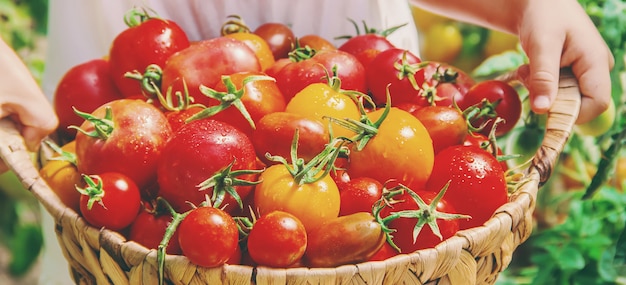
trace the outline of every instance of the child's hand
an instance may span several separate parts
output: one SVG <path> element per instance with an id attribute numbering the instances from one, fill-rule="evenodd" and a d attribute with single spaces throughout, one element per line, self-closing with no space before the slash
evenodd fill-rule
<path id="1" fill-rule="evenodd" d="M 54 131 L 58 124 L 58 120 L 49 102 L 24 64 L 11 48 L 4 42 L 0 40 L 0 119 L 12 119 L 18 126 L 23 137 L 29 149 L 33 151 L 37 150 L 43 138 Z M 7 169 L 4 163 L 0 160 L 0 173 Z"/>
<path id="2" fill-rule="evenodd" d="M 611 99 L 611 83 L 609 73 L 614 64 L 614 58 L 596 28 L 580 5 L 574 0 L 531 0 L 520 18 L 519 29 L 519 36 L 521 44 L 528 56 L 530 64 L 521 68 L 519 74 L 529 89 L 531 97 L 533 111 L 540 113 L 545 113 L 554 101 L 558 87 L 559 68 L 570 66 L 574 74 L 578 78 L 581 94 L 583 95 L 581 108 L 577 123 L 585 123 L 596 117 L 608 107 Z"/>

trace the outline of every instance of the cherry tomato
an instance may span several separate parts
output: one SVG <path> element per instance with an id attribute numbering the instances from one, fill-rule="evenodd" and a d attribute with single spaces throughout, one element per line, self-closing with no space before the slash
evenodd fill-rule
<path id="1" fill-rule="evenodd" d="M 488 108 L 493 111 L 489 112 L 487 116 L 475 118 L 469 118 L 472 124 L 477 127 L 487 122 L 481 133 L 488 135 L 492 128 L 496 117 L 500 117 L 505 120 L 496 126 L 495 132 L 496 136 L 502 136 L 514 128 L 521 116 L 522 105 L 520 97 L 515 88 L 505 82 L 498 80 L 487 80 L 476 83 L 465 95 L 455 98 L 457 104 L 463 111 L 471 106 L 476 105 L 481 106 L 481 108 Z M 484 99 L 487 103 L 482 103 Z"/>
<path id="2" fill-rule="evenodd" d="M 242 132 L 231 125 L 223 122 L 209 119 L 200 119 L 188 123 L 179 129 L 167 143 L 158 162 L 157 170 L 157 179 L 159 187 L 158 194 L 170 203 L 177 212 L 181 212 L 191 209 L 190 203 L 197 205 L 206 200 L 205 195 L 211 197 L 216 189 L 212 187 L 200 191 L 200 184 L 232 164 L 230 172 L 240 170 L 251 170 L 256 168 L 256 154 L 250 139 Z M 237 202 L 232 195 L 224 191 L 231 186 L 242 200 L 251 192 L 251 186 L 243 186 L 234 184 L 226 187 L 217 188 L 218 194 L 223 195 L 223 201 L 220 205 L 212 204 L 217 207 L 225 206 L 228 213 L 239 207 Z M 252 182 L 255 178 L 255 174 L 246 174 L 236 178 Z"/>
<path id="3" fill-rule="evenodd" d="M 144 208 L 139 213 L 133 222 L 130 226 L 128 237 L 129 239 L 138 243 L 149 249 L 157 249 L 165 234 L 167 228 L 173 220 L 172 216 L 168 213 L 163 213 L 156 211 L 153 209 Z M 178 255 L 182 254 L 178 239 L 178 231 L 175 230 L 166 248 L 166 253 L 169 254 Z"/>
<path id="4" fill-rule="evenodd" d="M 237 251 L 239 235 L 236 223 L 230 215 L 220 209 L 211 207 L 199 207 L 190 211 L 178 226 L 179 242 L 183 254 L 194 264 L 204 267 L 216 267 L 224 264 Z"/>
<path id="5" fill-rule="evenodd" d="M 53 99 L 53 103 L 54 109 L 59 119 L 59 125 L 58 130 L 61 136 L 65 139 L 72 140 L 76 134 L 76 130 L 72 128 L 67 128 L 70 126 L 79 126 L 84 120 L 73 112 L 73 107 L 84 112 L 91 112 L 103 104 L 114 100 L 123 98 L 122 93 L 118 90 L 111 77 L 109 61 L 104 59 L 94 59 L 74 66 L 64 74 L 56 87 Z"/>
<path id="6" fill-rule="evenodd" d="M 382 197 L 382 193 L 383 185 L 376 180 L 368 177 L 356 177 L 347 182 L 339 184 L 341 206 L 339 215 L 343 216 L 359 212 L 371 212 L 373 204 Z"/>
<path id="7" fill-rule="evenodd" d="M 575 125 L 574 130 L 580 134 L 586 136 L 590 136 L 597 137 L 604 134 L 610 130 L 613 125 L 615 121 L 616 113 L 616 107 L 614 101 L 610 99 L 610 103 L 608 108 L 598 116 L 587 123 Z"/>
<path id="8" fill-rule="evenodd" d="M 411 77 L 415 78 L 415 74 L 419 68 L 418 64 L 421 62 L 421 59 L 409 51 L 404 49 L 396 48 L 391 48 L 379 53 L 369 64 L 366 70 L 366 75 L 367 85 L 374 101 L 377 105 L 382 105 L 386 103 L 387 88 L 388 87 L 392 105 L 400 104 L 405 102 L 418 103 L 422 105 L 427 105 L 421 95 L 422 93 L 420 86 L 413 84 L 410 79 Z"/>
<path id="9" fill-rule="evenodd" d="M 142 191 L 142 196 L 151 197 L 155 193 L 144 193 L 146 189 L 156 182 L 156 171 L 157 161 L 172 132 L 166 117 L 161 111 L 151 104 L 144 101 L 131 99 L 118 99 L 102 105 L 89 115 L 99 121 L 95 123 L 87 119 L 80 127 L 81 131 L 76 134 L 76 151 L 78 172 L 86 174 L 96 174 L 109 171 L 120 172 L 133 180 Z M 106 130 L 106 134 L 96 132 L 96 125 Z M 109 109 L 111 118 L 106 117 Z"/>
<path id="10" fill-rule="evenodd" d="M 41 176 L 64 204 L 69 208 L 74 210 L 75 212 L 80 213 L 80 200 L 81 194 L 75 190 L 77 186 L 81 187 L 84 185 L 84 181 L 77 169 L 75 164 L 71 161 L 63 159 L 51 159 L 46 162 L 39 171 Z M 62 150 L 71 153 L 75 155 L 75 141 L 71 141 L 61 147 Z"/>
<path id="11" fill-rule="evenodd" d="M 286 112 L 300 114 L 317 118 L 323 122 L 326 129 L 330 132 L 332 127 L 332 132 L 335 137 L 351 137 L 355 133 L 332 122 L 327 118 L 333 118 L 342 120 L 347 118 L 355 120 L 359 120 L 361 116 L 356 102 L 350 97 L 326 83 L 314 83 L 307 86 L 296 94 L 288 103 L 285 109 Z"/>
<path id="12" fill-rule="evenodd" d="M 463 114 L 456 108 L 448 106 L 426 106 L 417 110 L 414 114 L 426 128 L 432 140 L 435 154 L 448 147 L 454 145 L 462 145 L 469 131 Z"/>
<path id="13" fill-rule="evenodd" d="M 370 139 L 362 150 L 358 150 L 353 146 L 350 153 L 348 172 L 351 177 L 370 177 L 384 183 L 391 179 L 395 179 L 411 188 L 419 188 L 424 186 L 432 171 L 434 155 L 432 140 L 423 124 L 415 117 L 409 113 L 395 107 L 391 107 L 387 115 L 378 128 L 378 132 Z M 385 113 L 384 108 L 366 114 L 372 122 L 376 122 Z"/>
<path id="14" fill-rule="evenodd" d="M 223 77 L 222 81 L 216 84 L 214 90 L 225 96 L 230 97 L 229 93 L 240 95 L 239 100 L 232 100 L 232 98 L 225 98 L 221 100 L 212 100 L 209 107 L 220 105 L 226 105 L 229 107 L 210 117 L 213 119 L 223 121 L 235 126 L 249 136 L 251 135 L 259 120 L 264 116 L 268 114 L 285 110 L 286 103 L 284 98 L 275 81 L 261 72 L 239 72 Z M 236 105 L 237 102 L 241 102 L 249 116 L 253 124 L 245 118 L 244 114 Z M 246 81 L 254 76 L 264 76 L 265 79 Z"/>
<path id="15" fill-rule="evenodd" d="M 334 45 L 326 39 L 318 35 L 313 34 L 309 34 L 298 38 L 299 46 L 303 47 L 308 46 L 314 50 L 318 51 L 325 50 L 332 50 L 337 49 Z"/>
<path id="16" fill-rule="evenodd" d="M 496 209 L 508 201 L 508 191 L 504 172 L 500 163 L 493 155 L 485 150 L 475 146 L 453 146 L 443 150 L 436 155 L 433 170 L 438 175 L 432 175 L 428 181 L 427 190 L 437 193 L 449 182 L 449 186 L 445 195 L 446 200 L 455 208 L 458 213 L 471 216 L 470 220 L 459 220 L 459 229 L 466 229 L 482 225 L 493 215 Z"/>
<path id="17" fill-rule="evenodd" d="M 470 132 L 465 138 L 463 145 L 468 146 L 476 146 L 486 150 L 490 153 L 496 158 L 500 156 L 504 155 L 502 149 L 498 145 L 494 145 L 494 142 L 491 142 L 489 138 L 482 134 L 478 133 Z M 508 170 L 508 166 L 507 161 L 500 161 L 500 165 L 501 165 L 504 171 Z M 495 152 L 493 151 L 495 146 Z"/>
<path id="18" fill-rule="evenodd" d="M 259 61 L 262 71 L 273 65 L 275 61 L 274 56 L 270 47 L 266 41 L 257 34 L 251 33 L 238 32 L 225 35 L 227 37 L 228 37 L 243 41 L 245 43 L 254 51 Z"/>
<path id="19" fill-rule="evenodd" d="M 427 100 L 432 100 L 429 105 L 448 106 L 453 106 L 453 99 L 464 96 L 467 92 L 476 82 L 468 73 L 457 67 L 444 62 L 434 61 L 430 61 L 416 72 L 415 77 L 417 84 L 428 93 L 424 94 Z"/>
<path id="20" fill-rule="evenodd" d="M 128 28 L 124 30 L 115 37 L 111 45 L 109 52 L 109 58 L 112 77 L 114 82 L 125 97 L 135 96 L 142 93 L 141 84 L 134 79 L 125 77 L 125 73 L 136 71 L 143 73 L 148 65 L 155 64 L 162 67 L 171 55 L 190 46 L 186 33 L 180 28 L 176 22 L 147 15 L 136 10 L 132 10 L 126 17 Z M 143 21 L 136 22 L 135 17 L 142 19 Z"/>
<path id="21" fill-rule="evenodd" d="M 421 51 L 424 59 L 431 61 L 450 62 L 454 61 L 461 52 L 463 45 L 463 36 L 458 26 L 458 23 L 452 22 L 443 22 L 435 24 L 426 31 L 422 43 L 422 47 Z"/>
<path id="22" fill-rule="evenodd" d="M 452 193 L 445 193 L 444 197 L 437 201 L 434 210 L 428 210 L 428 214 L 421 213 L 421 214 L 416 213 L 416 217 L 400 217 L 389 222 L 388 227 L 393 230 L 392 235 L 392 242 L 400 249 L 400 253 L 410 253 L 420 249 L 431 248 L 454 235 L 459 229 L 459 219 L 443 219 L 435 212 L 451 214 L 456 214 L 457 210 L 445 199 Z M 393 198 L 396 202 L 381 210 L 381 216 L 383 219 L 388 216 L 401 211 L 413 211 L 424 210 L 407 191 Z M 413 192 L 425 202 L 425 204 L 430 206 L 439 192 L 435 192 L 420 190 Z M 430 219 L 435 221 L 441 236 L 439 237 L 433 233 L 432 229 L 428 224 Z M 418 234 L 415 239 L 413 234 L 415 226 L 419 222 L 425 223 Z"/>
<path id="23" fill-rule="evenodd" d="M 104 227 L 116 231 L 122 230 L 130 225 L 135 219 L 139 212 L 141 205 L 141 201 L 139 189 L 132 179 L 125 175 L 115 172 L 104 172 L 97 175 L 85 176 L 86 187 L 78 190 L 83 194 L 80 198 L 80 212 L 86 221 L 91 225 L 97 228 Z"/>
<path id="24" fill-rule="evenodd" d="M 327 74 L 333 75 L 333 69 L 336 69 L 336 75 L 341 81 L 341 88 L 345 90 L 352 90 L 366 93 L 365 69 L 356 57 L 348 53 L 337 50 L 328 50 L 316 51 L 308 50 L 297 54 L 301 57 L 293 57 L 292 62 L 285 64 L 275 75 L 276 81 L 284 96 L 287 102 L 300 91 L 312 83 L 327 82 Z"/>
<path id="25" fill-rule="evenodd" d="M 281 211 L 272 211 L 258 218 L 251 229 L 247 238 L 247 248 L 250 256 L 257 265 L 281 268 L 289 267 L 300 260 L 304 254 L 307 244 L 307 234 L 304 226 L 298 218 L 289 213 Z"/>
<path id="26" fill-rule="evenodd" d="M 286 58 L 288 54 L 294 47 L 296 38 L 293 32 L 290 27 L 286 25 L 281 23 L 271 22 L 261 24 L 252 32 L 265 40 L 268 44 L 273 55 L 275 59 Z"/>
<path id="27" fill-rule="evenodd" d="M 321 152 L 329 140 L 328 130 L 325 122 L 317 118 L 298 113 L 279 112 L 275 112 L 263 116 L 258 122 L 257 127 L 252 134 L 251 139 L 259 159 L 268 165 L 277 163 L 267 159 L 266 154 L 283 157 L 290 161 L 291 146 L 296 129 L 299 133 L 298 146 L 298 154 L 304 161 L 308 161 Z"/>
<path id="28" fill-rule="evenodd" d="M 385 235 L 380 224 L 376 221 L 370 212 L 360 212 L 349 215 L 329 219 L 316 229 L 309 232 L 307 246 L 304 258 L 307 265 L 313 267 L 335 267 L 346 264 L 354 264 L 366 261 L 374 255 L 383 245 L 385 241 Z"/>
<path id="29" fill-rule="evenodd" d="M 172 92 L 184 92 L 185 89 L 183 83 L 187 85 L 190 97 L 194 98 L 194 103 L 209 105 L 211 100 L 200 92 L 200 85 L 212 88 L 221 81 L 221 76 L 245 71 L 256 72 L 261 72 L 261 66 L 255 52 L 242 41 L 227 37 L 219 37 L 200 41 L 176 53 L 169 58 L 163 68 L 162 74 L 161 93 Z"/>
<path id="30" fill-rule="evenodd" d="M 316 228 L 321 225 L 324 221 L 338 216 L 340 208 L 340 196 L 338 188 L 331 177 L 327 175 L 315 182 L 299 184 L 294 178 L 285 165 L 281 164 L 277 164 L 268 167 L 259 177 L 260 183 L 256 185 L 254 193 L 255 195 L 254 203 L 261 215 L 277 210 L 284 211 L 296 216 L 304 225 L 307 232 Z"/>

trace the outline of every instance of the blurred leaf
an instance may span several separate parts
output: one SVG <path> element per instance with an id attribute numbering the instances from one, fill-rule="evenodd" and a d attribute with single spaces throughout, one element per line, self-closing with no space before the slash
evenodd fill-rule
<path id="1" fill-rule="evenodd" d="M 488 78 L 492 78 L 507 72 L 515 70 L 520 66 L 528 62 L 527 56 L 525 54 L 519 47 L 518 50 L 512 51 L 507 51 L 500 54 L 495 55 L 491 56 L 486 59 L 477 67 L 472 71 L 472 76 L 480 80 Z"/>
<path id="2" fill-rule="evenodd" d="M 20 276 L 28 272 L 36 261 L 41 251 L 43 244 L 43 235 L 41 227 L 39 224 L 34 224 L 30 223 L 28 224 L 23 224 L 18 227 L 11 243 L 10 249 L 12 258 L 9 264 L 9 270 L 12 275 L 16 276 Z"/>

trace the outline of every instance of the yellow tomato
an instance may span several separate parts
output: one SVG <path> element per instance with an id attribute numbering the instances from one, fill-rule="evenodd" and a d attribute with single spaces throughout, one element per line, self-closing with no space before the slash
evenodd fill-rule
<path id="1" fill-rule="evenodd" d="M 301 185 L 297 183 L 284 164 L 276 164 L 266 169 L 260 176 L 260 182 L 255 189 L 254 203 L 261 215 L 277 210 L 287 212 L 297 217 L 303 224 L 308 232 L 320 226 L 323 222 L 338 216 L 340 208 L 340 197 L 338 188 L 331 176 L 326 174 L 322 179 L 312 183 L 305 183 Z"/>
<path id="2" fill-rule="evenodd" d="M 431 61 L 448 62 L 452 62 L 460 53 L 463 46 L 463 37 L 456 23 L 448 22 L 444 23 L 439 23 L 434 25 L 428 30 L 427 30 L 422 42 L 422 51 L 423 59 Z"/>
<path id="3" fill-rule="evenodd" d="M 596 137 L 601 135 L 605 133 L 611 129 L 615 120 L 616 112 L 616 107 L 614 102 L 610 99 L 610 104 L 608 108 L 602 113 L 598 116 L 587 123 L 581 124 L 575 126 L 575 130 L 580 134 L 586 136 L 591 136 Z"/>
<path id="4" fill-rule="evenodd" d="M 76 185 L 83 186 L 83 180 L 75 165 L 68 161 L 64 160 L 58 160 L 50 159 L 40 170 L 40 174 L 45 181 L 65 205 L 77 212 L 79 212 L 79 203 L 81 194 L 76 189 Z M 68 152 L 75 153 L 75 143 L 73 141 L 61 147 L 63 150 Z"/>
<path id="5" fill-rule="evenodd" d="M 423 32 L 427 31 L 434 25 L 445 22 L 451 21 L 451 19 L 425 10 L 416 6 L 411 5 L 411 10 L 414 21 L 417 29 Z"/>
<path id="6" fill-rule="evenodd" d="M 487 40 L 484 47 L 484 53 L 487 57 L 504 52 L 510 50 L 515 50 L 519 41 L 517 36 L 510 34 L 494 30 L 490 30 Z"/>
<path id="7" fill-rule="evenodd" d="M 329 116 L 330 117 L 342 120 L 347 118 L 359 120 L 360 114 L 357 104 L 347 95 L 343 94 L 329 86 L 327 83 L 315 83 L 306 87 L 295 95 L 288 103 L 285 111 L 289 113 L 294 113 L 317 118 L 326 123 L 326 128 L 328 129 Z M 336 124 L 332 124 L 332 132 L 335 137 L 340 136 L 351 138 L 355 133 Z"/>

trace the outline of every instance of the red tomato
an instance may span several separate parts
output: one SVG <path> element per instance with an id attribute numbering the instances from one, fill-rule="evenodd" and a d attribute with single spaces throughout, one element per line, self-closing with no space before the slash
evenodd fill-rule
<path id="1" fill-rule="evenodd" d="M 491 111 L 486 117 L 474 118 L 469 118 L 475 127 L 481 126 L 483 123 L 488 122 L 486 126 L 481 132 L 487 136 L 492 128 L 496 117 L 504 118 L 504 122 L 497 124 L 495 132 L 496 136 L 501 136 L 507 133 L 515 127 L 521 116 L 522 105 L 520 97 L 515 88 L 505 82 L 497 80 L 487 80 L 476 83 L 466 94 L 455 99 L 458 106 L 464 111 L 471 106 L 478 104 L 481 108 L 489 107 Z M 484 99 L 488 102 L 485 104 L 481 103 Z"/>
<path id="2" fill-rule="evenodd" d="M 386 103 L 387 88 L 389 84 L 389 93 L 391 97 L 391 102 L 394 106 L 398 104 L 406 102 L 417 103 L 421 105 L 426 105 L 424 97 L 421 96 L 422 92 L 420 86 L 416 85 L 414 86 L 412 82 L 419 67 L 421 59 L 407 50 L 398 48 L 390 48 L 378 54 L 369 64 L 366 70 L 366 77 L 368 88 L 376 105 L 382 105 Z"/>
<path id="3" fill-rule="evenodd" d="M 245 71 L 254 72 L 260 72 L 261 68 L 260 63 L 255 53 L 242 41 L 227 37 L 218 37 L 195 43 L 187 48 L 171 56 L 164 65 L 162 78 L 161 91 L 164 95 L 171 87 L 171 92 L 184 92 L 183 80 L 187 87 L 190 96 L 194 99 L 194 103 L 210 105 L 211 100 L 200 92 L 200 85 L 212 88 L 221 81 L 221 76 Z"/>
<path id="4" fill-rule="evenodd" d="M 191 210 L 178 226 L 179 238 L 179 243 L 184 256 L 185 256 L 194 264 L 204 267 L 216 267 L 224 264 L 237 251 L 239 234 L 236 223 L 230 215 L 220 209 L 211 207 L 201 207 Z"/>
<path id="5" fill-rule="evenodd" d="M 296 129 L 299 135 L 298 144 L 298 156 L 306 161 L 308 161 L 321 152 L 329 141 L 329 135 L 327 129 L 322 121 L 317 118 L 296 113 L 279 112 L 275 112 L 263 116 L 259 121 L 251 137 L 257 155 L 261 161 L 268 165 L 277 163 L 267 159 L 266 154 L 283 157 L 290 161 L 291 147 Z"/>
<path id="6" fill-rule="evenodd" d="M 212 119 L 223 121 L 235 126 L 249 136 L 251 135 L 257 124 L 262 117 L 268 114 L 285 110 L 286 105 L 285 100 L 274 79 L 261 72 L 240 72 L 225 76 L 214 88 L 216 97 L 223 99 L 219 100 L 211 100 L 209 107 L 218 106 L 228 106 L 227 108 L 211 116 Z M 243 111 L 239 109 L 239 103 L 243 104 Z M 259 80 L 247 81 L 257 76 Z M 239 99 L 232 99 L 233 94 Z M 250 116 L 248 120 L 245 116 Z"/>
<path id="7" fill-rule="evenodd" d="M 426 106 L 415 111 L 414 115 L 423 123 L 432 139 L 435 154 L 448 147 L 454 145 L 462 145 L 469 131 L 468 128 L 467 123 L 461 111 L 454 107 L 448 106 Z"/>
<path id="8" fill-rule="evenodd" d="M 482 134 L 478 133 L 469 133 L 464 140 L 463 145 L 468 146 L 476 146 L 486 150 L 490 153 L 497 158 L 503 155 L 502 149 L 497 145 L 495 145 L 495 153 L 493 147 L 495 142 L 491 142 L 488 137 Z M 506 161 L 500 161 L 500 164 L 505 172 L 509 169 Z"/>
<path id="9" fill-rule="evenodd" d="M 439 192 L 447 182 L 451 182 L 444 198 L 460 213 L 471 216 L 470 220 L 459 220 L 460 229 L 465 229 L 482 225 L 493 215 L 496 209 L 508 201 L 508 191 L 504 172 L 501 165 L 493 155 L 485 150 L 474 146 L 453 146 L 443 150 L 436 155 L 433 171 L 437 175 L 432 175 L 428 181 L 427 186 L 428 191 Z"/>
<path id="10" fill-rule="evenodd" d="M 141 205 L 140 193 L 136 184 L 128 177 L 120 173 L 112 172 L 103 172 L 98 175 L 84 176 L 87 187 L 78 190 L 82 195 L 80 199 L 80 211 L 85 220 L 91 225 L 97 228 L 105 227 L 111 230 L 118 231 L 128 227 L 135 219 L 139 212 Z"/>
<path id="11" fill-rule="evenodd" d="M 426 89 L 433 88 L 428 92 L 432 92 L 432 94 L 424 94 L 427 96 L 432 96 L 433 104 L 440 106 L 453 106 L 453 98 L 458 98 L 464 96 L 475 83 L 474 79 L 469 74 L 454 66 L 444 63 L 434 61 L 430 61 L 416 72 L 415 77 L 418 86 L 422 87 L 422 89 Z"/>
<path id="12" fill-rule="evenodd" d="M 463 220 L 455 219 L 442 219 L 438 213 L 456 214 L 457 212 L 450 202 L 446 201 L 446 198 L 450 197 L 452 193 L 446 193 L 444 197 L 437 201 L 435 205 L 431 206 L 438 192 L 422 191 L 414 191 L 414 194 L 420 197 L 430 208 L 420 207 L 419 205 L 409 192 L 405 192 L 392 198 L 397 202 L 382 209 L 380 215 L 384 219 L 401 211 L 414 211 L 414 217 L 401 217 L 392 220 L 388 223 L 388 227 L 394 231 L 391 234 L 393 243 L 400 249 L 400 253 L 410 253 L 422 249 L 435 247 L 439 243 L 455 234 L 459 229 L 459 223 Z M 434 234 L 433 230 L 428 223 L 435 221 L 442 238 Z M 414 229 L 419 222 L 423 225 L 418 235 L 414 238 Z M 426 212 L 418 212 L 419 209 Z M 408 189 L 406 191 L 413 191 Z"/>
<path id="13" fill-rule="evenodd" d="M 205 195 L 212 196 L 215 189 L 211 188 L 201 192 L 199 185 L 203 182 L 232 164 L 232 171 L 243 170 L 251 170 L 256 168 L 256 155 L 252 143 L 246 135 L 231 125 L 223 122 L 209 119 L 200 119 L 188 123 L 181 127 L 167 143 L 163 151 L 157 167 L 157 177 L 159 188 L 159 195 L 169 202 L 177 212 L 183 212 L 192 208 L 188 203 L 198 205 L 205 200 Z M 231 195 L 224 192 L 227 187 L 219 187 L 219 195 L 225 195 L 222 205 L 212 204 L 220 207 L 226 205 L 228 213 L 238 207 L 238 203 Z M 242 200 L 251 192 L 251 186 L 243 186 L 231 185 Z M 255 178 L 254 174 L 245 174 L 236 178 L 251 181 Z"/>
<path id="14" fill-rule="evenodd" d="M 338 184 L 340 192 L 340 199 L 341 203 L 339 216 L 343 216 L 359 212 L 371 212 L 373 204 L 382 197 L 382 193 L 383 185 L 376 180 L 368 177 L 356 177 L 347 182 Z"/>
<path id="15" fill-rule="evenodd" d="M 130 226 L 128 238 L 144 246 L 149 249 L 157 249 L 165 234 L 167 228 L 170 224 L 173 218 L 169 213 L 162 213 L 152 210 L 143 208 L 139 213 L 133 222 Z M 166 254 L 180 255 L 182 253 L 178 239 L 178 231 L 175 230 L 166 248 Z"/>
<path id="16" fill-rule="evenodd" d="M 123 97 L 112 80 L 108 61 L 104 59 L 94 59 L 77 65 L 68 70 L 61 79 L 56 88 L 53 99 L 54 109 L 59 119 L 59 125 L 58 130 L 62 137 L 66 139 L 74 139 L 77 130 L 67 127 L 71 126 L 79 126 L 84 120 L 75 114 L 72 107 L 85 112 L 91 112 L 103 104 Z"/>
<path id="17" fill-rule="evenodd" d="M 156 165 L 162 150 L 172 134 L 168 121 L 164 114 L 154 106 L 144 101 L 129 99 L 118 99 L 105 104 L 93 111 L 90 116 L 101 120 L 95 124 L 87 119 L 80 127 L 81 131 L 76 134 L 76 145 L 77 167 L 80 173 L 95 174 L 111 171 L 119 172 L 131 178 L 143 192 L 150 186 L 156 182 Z M 108 130 L 108 134 L 97 134 L 96 125 L 103 127 Z M 106 119 L 107 110 L 111 111 L 111 118 Z M 143 196 L 152 197 L 152 193 L 142 193 Z M 86 133 L 93 133 L 92 137 Z"/>
<path id="18" fill-rule="evenodd" d="M 344 90 L 353 90 L 366 93 L 365 69 L 356 57 L 348 53 L 337 50 L 323 50 L 315 52 L 311 55 L 306 55 L 300 58 L 295 58 L 289 63 L 282 67 L 275 75 L 276 81 L 287 102 L 300 91 L 312 83 L 327 83 L 326 74 L 332 75 L 332 69 L 336 66 L 337 76 L 341 81 L 341 88 Z"/>
<path id="19" fill-rule="evenodd" d="M 368 261 L 380 261 L 388 259 L 399 254 L 400 253 L 389 244 L 390 243 L 385 242 L 383 245 Z"/>
<path id="20" fill-rule="evenodd" d="M 247 240 L 247 246 L 250 256 L 257 265 L 281 268 L 289 267 L 300 260 L 304 254 L 307 244 L 307 235 L 304 226 L 300 220 L 292 214 L 281 211 L 272 211 L 258 218 L 249 233 Z"/>
<path id="21" fill-rule="evenodd" d="M 276 60 L 287 57 L 289 52 L 293 49 L 295 44 L 296 38 L 293 32 L 290 27 L 282 23 L 268 22 L 269 23 L 264 23 L 257 27 L 253 32 L 255 34 L 259 36 L 265 40 L 268 44 L 273 55 Z"/>
<path id="22" fill-rule="evenodd" d="M 183 126 L 189 118 L 203 110 L 205 108 L 198 106 L 190 107 L 182 110 L 170 111 L 164 112 L 167 118 L 173 132 L 175 132 Z"/>
<path id="23" fill-rule="evenodd" d="M 116 36 L 112 43 L 109 53 L 109 60 L 111 64 L 111 73 L 114 81 L 125 97 L 134 96 L 141 93 L 141 84 L 134 79 L 124 77 L 125 73 L 136 71 L 143 73 L 149 65 L 154 64 L 163 67 L 170 56 L 179 51 L 187 48 L 190 44 L 186 34 L 175 21 L 153 17 L 146 15 L 138 15 L 138 11 L 131 11 L 132 16 L 142 16 L 146 18 L 143 22 L 136 23 L 127 22 L 129 27 Z"/>

